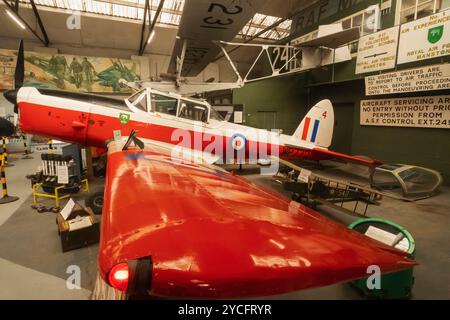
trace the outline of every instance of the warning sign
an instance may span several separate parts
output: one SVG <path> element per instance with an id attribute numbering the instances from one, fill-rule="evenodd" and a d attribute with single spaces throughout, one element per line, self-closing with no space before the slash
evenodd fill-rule
<path id="1" fill-rule="evenodd" d="M 381 126 L 412 127 L 433 128 L 446 128 L 450 129 L 450 95 L 444 95 L 442 96 L 418 97 L 387 99 L 365 100 L 361 100 L 360 121 L 360 125 Z"/>
<path id="2" fill-rule="evenodd" d="M 365 87 L 366 95 L 381 95 L 399 93 L 438 90 L 450 90 L 450 64 L 441 64 L 439 65 L 433 65 L 425 67 L 404 70 L 388 73 L 372 76 L 365 77 Z"/>

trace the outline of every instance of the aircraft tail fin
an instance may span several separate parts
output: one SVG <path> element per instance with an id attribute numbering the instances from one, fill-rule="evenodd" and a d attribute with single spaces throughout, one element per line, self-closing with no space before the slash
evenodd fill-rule
<path id="1" fill-rule="evenodd" d="M 327 148 L 331 145 L 334 127 L 334 114 L 333 107 L 329 99 L 322 100 L 312 107 L 303 119 L 293 135 L 297 139 L 300 141 L 310 142 L 319 147 Z"/>

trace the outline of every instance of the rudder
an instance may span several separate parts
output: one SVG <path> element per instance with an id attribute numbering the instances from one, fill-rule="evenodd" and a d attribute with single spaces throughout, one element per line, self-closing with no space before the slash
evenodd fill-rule
<path id="1" fill-rule="evenodd" d="M 324 99 L 319 102 L 311 108 L 307 114 L 303 119 L 293 135 L 298 141 L 310 142 L 320 147 L 327 148 L 331 145 L 334 127 L 334 114 L 333 107 L 330 100 Z"/>

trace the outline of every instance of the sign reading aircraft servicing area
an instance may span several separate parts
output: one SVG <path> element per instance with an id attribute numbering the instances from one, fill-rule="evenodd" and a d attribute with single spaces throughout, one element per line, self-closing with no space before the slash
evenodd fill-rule
<path id="1" fill-rule="evenodd" d="M 427 17 L 410 22 L 402 25 L 400 30 L 400 34 L 398 54 L 397 64 L 400 64 L 417 61 L 444 56 L 450 54 L 450 9 L 442 12 L 431 15 Z"/>
<path id="2" fill-rule="evenodd" d="M 399 25 L 376 33 L 370 34 L 360 38 L 359 40 L 355 74 L 359 74 L 364 73 L 394 68 L 396 61 L 396 55 L 398 35 Z"/>
<path id="3" fill-rule="evenodd" d="M 380 95 L 400 93 L 450 89 L 450 64 L 441 64 L 405 70 L 365 77 L 365 91 L 366 95 Z"/>
<path id="4" fill-rule="evenodd" d="M 361 100 L 360 105 L 360 125 L 377 126 L 415 127 L 432 128 L 446 128 L 450 129 L 450 95 L 445 95 L 441 96 L 414 97 L 387 99 L 365 100 Z"/>

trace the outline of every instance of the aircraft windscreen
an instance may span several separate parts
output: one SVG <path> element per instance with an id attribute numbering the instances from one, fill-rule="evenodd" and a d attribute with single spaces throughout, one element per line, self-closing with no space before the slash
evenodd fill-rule
<path id="1" fill-rule="evenodd" d="M 212 107 L 210 107 L 210 119 L 212 119 L 220 121 L 224 121 L 223 117 Z"/>
<path id="2" fill-rule="evenodd" d="M 141 94 L 145 89 L 142 89 L 137 92 L 133 94 L 129 97 L 127 99 L 130 103 L 134 103 L 134 102 Z"/>

